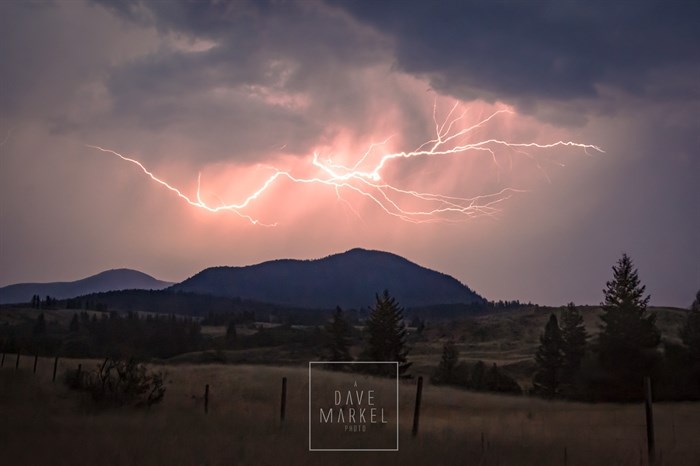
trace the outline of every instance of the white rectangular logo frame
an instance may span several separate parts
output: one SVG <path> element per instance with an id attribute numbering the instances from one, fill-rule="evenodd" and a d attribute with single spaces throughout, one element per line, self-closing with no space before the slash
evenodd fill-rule
<path id="1" fill-rule="evenodd" d="M 309 361 L 309 386 L 308 390 L 309 394 L 309 451 L 383 451 L 394 452 L 399 451 L 399 363 L 396 361 Z M 311 433 L 312 428 L 311 397 L 311 370 L 313 364 L 342 364 L 346 365 L 351 364 L 393 364 L 396 369 L 396 447 L 389 449 L 365 449 L 359 448 L 349 449 L 327 448 L 312 448 Z"/>

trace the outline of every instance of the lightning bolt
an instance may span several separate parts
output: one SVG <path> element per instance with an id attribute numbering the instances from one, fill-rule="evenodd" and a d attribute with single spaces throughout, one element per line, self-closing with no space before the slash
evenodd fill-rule
<path id="1" fill-rule="evenodd" d="M 227 203 L 221 200 L 221 205 L 210 205 L 203 200 L 201 194 L 201 172 L 198 176 L 196 194 L 190 196 L 157 176 L 136 159 L 121 154 L 113 150 L 90 144 L 85 146 L 117 157 L 136 166 L 153 181 L 169 190 L 189 205 L 211 212 L 231 212 L 255 225 L 274 226 L 278 223 L 267 224 L 247 213 L 247 209 L 275 184 L 285 180 L 293 183 L 326 186 L 334 191 L 338 199 L 346 203 L 355 214 L 359 215 L 343 194 L 352 192 L 364 197 L 388 215 L 411 223 L 455 222 L 483 215 L 493 215 L 499 212 L 498 205 L 522 190 L 507 188 L 488 194 L 471 197 L 459 197 L 401 188 L 382 181 L 387 164 L 403 159 L 435 157 L 452 157 L 471 152 L 483 152 L 490 156 L 494 164 L 500 167 L 495 154 L 498 149 L 507 149 L 534 159 L 528 151 L 532 149 L 579 148 L 588 155 L 589 151 L 604 152 L 599 146 L 561 140 L 544 144 L 532 142 L 511 142 L 493 138 L 470 143 L 463 140 L 477 129 L 481 128 L 500 115 L 514 113 L 508 109 L 497 110 L 473 124 L 460 127 L 468 112 L 468 108 L 457 114 L 460 103 L 456 103 L 442 122 L 438 122 L 436 104 L 433 109 L 433 118 L 435 126 L 435 137 L 423 143 L 411 151 L 404 151 L 382 154 L 377 159 L 376 152 L 390 141 L 391 137 L 372 145 L 350 166 L 334 163 L 329 156 L 324 161 L 318 153 L 312 153 L 307 163 L 318 171 L 317 176 L 301 177 L 275 167 L 266 167 L 272 172 L 258 188 L 237 203 Z M 417 203 L 425 207 L 420 209 L 408 206 Z"/>

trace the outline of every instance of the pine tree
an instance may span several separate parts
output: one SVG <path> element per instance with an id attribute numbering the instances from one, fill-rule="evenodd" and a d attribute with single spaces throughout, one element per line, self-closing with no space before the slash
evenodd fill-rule
<path id="1" fill-rule="evenodd" d="M 404 374 L 411 364 L 407 360 L 408 350 L 406 342 L 407 332 L 403 317 L 403 311 L 393 297 L 392 298 L 386 289 L 381 296 L 377 295 L 375 306 L 371 311 L 366 327 L 368 338 L 368 347 L 365 355 L 369 360 L 380 361 L 395 361 L 399 363 L 399 374 Z M 384 369 L 376 371 L 382 373 L 387 373 Z"/>
<path id="2" fill-rule="evenodd" d="M 34 325 L 33 329 L 33 333 L 36 335 L 41 335 L 46 333 L 46 324 L 44 314 L 43 312 L 38 315 L 38 316 Z"/>
<path id="3" fill-rule="evenodd" d="M 437 369 L 430 380 L 435 384 L 454 384 L 457 378 L 456 369 L 459 359 L 459 353 L 452 340 L 448 340 L 443 346 L 443 350 L 441 360 Z"/>
<path id="4" fill-rule="evenodd" d="M 485 390 L 485 374 L 486 368 L 484 362 L 479 359 L 472 369 L 470 379 L 470 387 L 476 390 Z"/>
<path id="5" fill-rule="evenodd" d="M 349 349 L 351 345 L 351 327 L 345 318 L 341 308 L 337 307 L 332 320 L 326 326 L 326 333 L 328 338 L 326 346 L 328 361 L 352 361 Z M 334 364 L 334 367 L 339 366 Z"/>
<path id="6" fill-rule="evenodd" d="M 485 373 L 485 390 L 487 391 L 500 393 L 521 394 L 522 391 L 519 385 L 514 379 L 500 371 L 496 363 L 493 363 L 491 368 Z"/>
<path id="7" fill-rule="evenodd" d="M 80 325 L 77 312 L 76 314 L 75 312 L 69 326 L 69 331 L 73 333 L 78 332 L 80 327 Z"/>
<path id="8" fill-rule="evenodd" d="M 234 320 L 231 320 L 228 324 L 226 332 L 226 342 L 231 343 L 235 341 L 237 336 L 236 324 Z"/>
<path id="9" fill-rule="evenodd" d="M 687 316 L 686 321 L 681 331 L 681 337 L 684 344 L 688 350 L 688 354 L 695 365 L 700 364 L 700 291 L 698 291 L 695 299 Z"/>
<path id="10" fill-rule="evenodd" d="M 540 338 L 540 345 L 537 351 L 535 358 L 538 368 L 533 378 L 533 386 L 535 393 L 547 398 L 553 398 L 559 395 L 560 391 L 561 377 L 561 372 L 563 363 L 562 338 L 556 315 L 551 314 L 545 328 L 544 334 Z"/>
<path id="11" fill-rule="evenodd" d="M 562 369 L 562 382 L 566 384 L 571 384 L 581 365 L 581 362 L 585 354 L 587 337 L 588 337 L 582 316 L 578 310 L 574 303 L 569 303 L 561 313 L 561 331 L 563 360 Z"/>
<path id="12" fill-rule="evenodd" d="M 656 314 L 646 312 L 650 296 L 645 294 L 645 286 L 641 285 L 637 271 L 628 255 L 624 254 L 613 269 L 613 280 L 606 283 L 605 296 L 601 318 L 602 322 L 602 327 L 599 339 L 601 361 L 604 366 L 614 371 L 621 376 L 626 372 L 637 373 L 648 369 L 644 351 L 655 348 L 660 340 L 660 334 L 655 324 Z"/>
<path id="13" fill-rule="evenodd" d="M 497 391 L 501 375 L 496 363 L 493 363 L 491 367 L 486 371 L 485 376 L 485 390 L 490 392 Z"/>

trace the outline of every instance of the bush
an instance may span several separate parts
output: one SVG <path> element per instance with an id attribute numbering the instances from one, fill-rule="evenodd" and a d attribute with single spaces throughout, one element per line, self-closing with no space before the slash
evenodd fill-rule
<path id="1" fill-rule="evenodd" d="M 90 393 L 92 400 L 103 406 L 120 406 L 149 407 L 162 401 L 165 393 L 164 380 L 165 376 L 163 372 L 148 371 L 144 365 L 131 360 L 122 360 L 107 358 L 101 366 L 92 371 L 75 370 L 66 372 L 66 383 L 70 388 Z"/>
<path id="2" fill-rule="evenodd" d="M 450 347 L 446 345 L 447 351 L 443 351 L 443 360 L 431 379 L 432 383 L 438 385 L 449 385 L 475 391 L 505 393 L 505 394 L 522 395 L 522 390 L 516 380 L 501 371 L 495 363 L 489 369 L 481 360 L 471 366 L 468 364 L 455 358 Z M 445 360 L 452 361 L 449 372 L 445 370 L 446 365 Z M 449 377 L 444 376 L 449 373 Z"/>

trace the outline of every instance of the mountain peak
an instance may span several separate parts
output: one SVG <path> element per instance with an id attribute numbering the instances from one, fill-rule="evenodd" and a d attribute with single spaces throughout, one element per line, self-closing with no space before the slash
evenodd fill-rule
<path id="1" fill-rule="evenodd" d="M 181 283 L 173 286 L 171 290 L 240 298 L 291 306 L 311 308 L 331 308 L 338 306 L 349 308 L 359 308 L 372 305 L 375 294 L 388 290 L 404 307 L 412 307 L 439 304 L 470 303 L 484 299 L 451 276 L 425 268 L 390 252 L 354 248 L 344 252 L 312 260 L 281 259 L 243 267 L 218 267 L 206 269 Z"/>
<path id="2" fill-rule="evenodd" d="M 43 297 L 47 295 L 57 299 L 72 298 L 81 295 L 100 292 L 127 289 L 163 289 L 173 284 L 158 280 L 148 274 L 132 269 L 120 268 L 107 270 L 79 280 L 66 282 L 30 283 L 21 283 L 7 286 L 0 288 L 0 304 L 13 303 L 25 303 L 30 301 L 32 296 L 37 295 Z"/>

